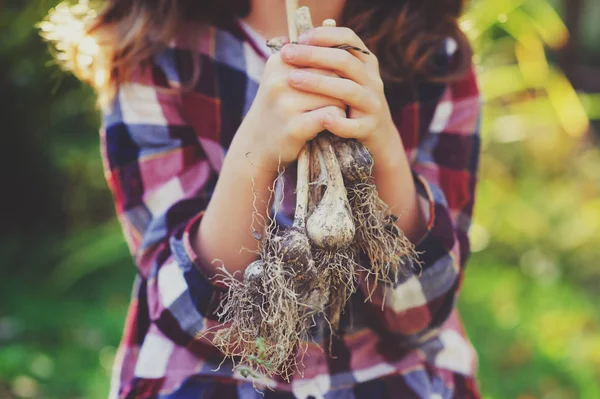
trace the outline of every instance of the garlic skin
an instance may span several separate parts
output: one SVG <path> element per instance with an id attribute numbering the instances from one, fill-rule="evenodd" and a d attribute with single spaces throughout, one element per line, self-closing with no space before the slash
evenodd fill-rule
<path id="1" fill-rule="evenodd" d="M 361 143 L 354 139 L 343 139 L 336 137 L 332 139 L 333 145 L 340 167 L 344 180 L 350 184 L 361 182 L 367 182 L 372 175 L 374 164 L 374 160 L 368 149 Z"/>
<path id="2" fill-rule="evenodd" d="M 259 285 L 262 280 L 264 272 L 264 265 L 262 260 L 256 260 L 247 266 L 244 272 L 244 282 L 251 285 Z"/>
<path id="3" fill-rule="evenodd" d="M 303 6 L 298 8 L 295 12 L 295 23 L 298 36 L 314 28 L 310 11 L 307 6 Z M 292 41 L 298 41 L 297 40 Z"/>
<path id="4" fill-rule="evenodd" d="M 313 244 L 321 248 L 332 250 L 336 250 L 346 247 L 352 243 L 356 230 L 351 214 L 346 201 L 333 190 L 328 187 L 321 201 L 309 218 L 307 222 L 307 233 Z"/>
<path id="5" fill-rule="evenodd" d="M 284 232 L 281 246 L 282 262 L 286 265 L 292 265 L 296 272 L 301 272 L 312 266 L 314 262 L 311 255 L 310 244 L 305 232 L 293 227 Z"/>
<path id="6" fill-rule="evenodd" d="M 293 227 L 285 231 L 282 238 L 281 247 L 281 259 L 285 269 L 291 272 L 298 292 L 305 292 L 312 289 L 316 283 L 316 276 L 315 263 L 313 259 L 309 240 L 305 229 L 300 229 Z"/>

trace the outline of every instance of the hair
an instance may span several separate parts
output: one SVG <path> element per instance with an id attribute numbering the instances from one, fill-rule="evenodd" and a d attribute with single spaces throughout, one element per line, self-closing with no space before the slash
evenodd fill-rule
<path id="1" fill-rule="evenodd" d="M 99 8 L 85 0 L 80 0 L 75 5 L 62 3 L 49 12 L 48 16 L 40 25 L 42 36 L 54 45 L 58 62 L 97 90 L 100 104 L 111 101 L 119 85 L 127 81 L 140 66 L 148 65 L 152 57 L 166 47 L 176 36 L 181 26 L 188 23 L 210 23 L 225 16 L 245 17 L 249 12 L 251 0 L 102 0 Z M 438 81 L 453 81 L 464 75 L 470 65 L 472 53 L 469 42 L 459 27 L 458 20 L 462 12 L 464 0 L 347 0 L 340 25 L 353 29 L 365 42 L 368 48 L 378 57 L 383 80 L 387 83 L 400 83 L 416 78 Z M 442 73 L 436 66 L 435 59 L 442 45 L 449 38 L 455 39 L 457 47 L 451 71 Z"/>

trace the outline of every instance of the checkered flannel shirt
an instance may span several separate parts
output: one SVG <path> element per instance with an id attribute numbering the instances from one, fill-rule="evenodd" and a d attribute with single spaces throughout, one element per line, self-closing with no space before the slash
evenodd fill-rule
<path id="1" fill-rule="evenodd" d="M 464 331 L 455 307 L 469 250 L 467 232 L 472 216 L 480 140 L 479 133 L 480 97 L 473 70 L 461 80 L 448 84 L 419 81 L 401 88 L 387 87 L 387 99 L 406 150 L 413 171 L 418 193 L 430 208 L 427 234 L 417 246 L 423 266 L 422 274 L 405 276 L 384 295 L 380 287 L 370 302 L 364 303 L 366 289 L 364 281 L 350 300 L 341 321 L 341 334 L 330 344 L 317 327 L 304 360 L 304 376 L 294 375 L 291 383 L 262 377 L 255 387 L 226 362 L 217 370 L 223 355 L 205 339 L 196 339 L 197 334 L 220 327 L 215 313 L 224 290 L 213 282 L 191 247 L 190 235 L 195 232 L 215 186 L 228 146 L 255 96 L 268 53 L 263 40 L 241 21 L 233 20 L 212 25 L 196 33 L 193 47 L 178 39 L 153 58 L 152 66 L 143 69 L 120 88 L 112 106 L 104 112 L 101 143 L 106 178 L 115 200 L 116 210 L 137 267 L 137 276 L 112 379 L 111 398 L 262 398 L 261 390 L 266 398 L 479 398 L 475 381 L 476 355 Z M 284 177 L 292 181 L 287 187 L 279 224 L 289 223 L 294 209 L 293 176 Z M 454 43 L 450 40 L 438 58 L 441 68 L 451 68 Z M 199 76 L 192 90 L 168 90 L 182 86 L 192 78 L 194 58 L 200 63 Z M 193 34 L 182 27 L 180 38 L 188 38 Z"/>

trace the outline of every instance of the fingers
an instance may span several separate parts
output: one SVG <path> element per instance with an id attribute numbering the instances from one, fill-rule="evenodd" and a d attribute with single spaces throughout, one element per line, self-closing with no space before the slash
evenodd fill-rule
<path id="1" fill-rule="evenodd" d="M 301 69 L 305 72 L 306 72 L 324 76 L 334 77 L 338 77 L 341 76 L 334 71 L 330 70 L 319 69 L 308 67 L 304 68 Z M 297 69 L 291 66 L 290 67 L 290 73 L 295 70 Z"/>
<path id="2" fill-rule="evenodd" d="M 346 118 L 345 110 L 336 106 L 328 106 L 304 113 L 303 113 L 292 119 L 289 123 L 288 127 L 290 135 L 303 142 L 305 142 L 315 137 L 320 132 L 326 129 L 324 126 L 327 120 L 336 120 L 339 118 Z"/>
<path id="3" fill-rule="evenodd" d="M 321 94 L 303 90 L 299 90 L 290 85 L 289 80 L 289 75 L 294 69 L 294 67 L 286 63 L 278 61 L 279 54 L 275 54 L 263 79 L 259 88 L 262 97 L 266 98 L 269 103 L 271 111 L 277 112 L 288 117 L 295 115 L 299 112 L 306 112 L 331 105 L 345 109 L 346 105 L 342 100 Z M 321 69 L 308 68 L 304 68 L 303 71 L 319 76 L 339 77 L 335 72 Z"/>
<path id="4" fill-rule="evenodd" d="M 350 119 L 338 114 L 325 115 L 324 128 L 326 129 L 335 135 L 344 138 L 353 138 L 359 140 L 366 139 L 371 131 L 373 131 L 375 122 L 372 118 L 364 118 Z"/>
<path id="5" fill-rule="evenodd" d="M 344 50 L 322 47 L 290 44 L 283 47 L 282 52 L 282 59 L 289 64 L 301 67 L 310 67 L 324 69 L 334 71 L 338 75 L 345 78 L 350 79 L 360 84 L 367 84 L 368 78 L 364 64 L 356 57 Z"/>
<path id="6" fill-rule="evenodd" d="M 340 100 L 352 108 L 366 112 L 372 112 L 377 111 L 380 106 L 380 101 L 373 93 L 354 81 L 347 79 L 320 75 L 302 70 L 295 70 L 290 73 L 288 80 L 289 84 L 296 89 L 322 95 Z"/>
<path id="7" fill-rule="evenodd" d="M 278 106 L 283 108 L 285 112 L 289 111 L 288 116 L 299 112 L 309 112 L 321 108 L 331 106 L 337 107 L 341 109 L 346 109 L 346 105 L 342 100 L 316 93 L 293 91 L 279 99 L 280 104 Z"/>
<path id="8" fill-rule="evenodd" d="M 366 45 L 364 43 L 353 30 L 345 27 L 318 27 L 305 33 L 299 37 L 298 42 L 300 44 L 304 44 L 325 47 L 331 47 L 343 44 L 366 49 Z M 371 52 L 369 55 L 356 51 L 351 51 L 357 58 L 366 63 L 372 63 L 376 62 L 376 58 Z"/>
<path id="9" fill-rule="evenodd" d="M 265 66 L 263 78 L 269 77 L 282 76 L 287 74 L 296 68 L 295 66 L 283 60 L 282 52 L 278 52 L 270 56 Z M 328 70 L 320 68 L 314 68 L 306 67 L 306 70 L 311 72 L 318 73 L 330 76 L 340 76 L 332 70 Z"/>

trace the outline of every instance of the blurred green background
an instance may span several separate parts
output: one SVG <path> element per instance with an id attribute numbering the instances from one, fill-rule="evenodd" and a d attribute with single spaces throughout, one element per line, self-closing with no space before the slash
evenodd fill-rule
<path id="1" fill-rule="evenodd" d="M 596 305 L 600 299 L 600 209 L 600 135 L 600 66 L 600 2 L 593 0 L 475 0 L 461 23 L 474 43 L 485 104 L 481 174 L 475 220 L 471 233 L 474 253 L 467 272 L 460 305 L 469 332 L 480 354 L 480 380 L 486 398 L 600 398 L 600 314 Z M 124 320 L 134 269 L 114 215 L 112 201 L 104 181 L 98 149 L 98 119 L 92 91 L 58 70 L 34 27 L 55 1 L 0 0 L 0 119 L 4 131 L 0 164 L 3 205 L 0 209 L 0 398 L 106 398 L 110 371 Z"/>

